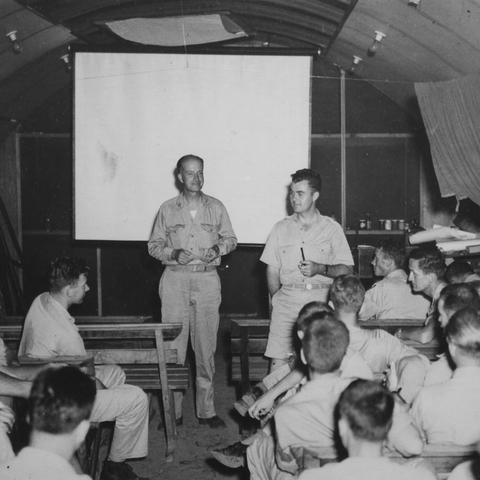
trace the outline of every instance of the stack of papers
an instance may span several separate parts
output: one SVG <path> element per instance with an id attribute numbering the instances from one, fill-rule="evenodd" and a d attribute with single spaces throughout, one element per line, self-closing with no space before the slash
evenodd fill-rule
<path id="1" fill-rule="evenodd" d="M 474 250 L 480 251 L 480 234 L 477 234 L 463 231 L 456 228 L 441 226 L 434 226 L 434 228 L 413 234 L 409 239 L 412 245 L 435 241 L 439 250 L 445 253 L 463 251 L 465 250 L 472 254 Z"/>

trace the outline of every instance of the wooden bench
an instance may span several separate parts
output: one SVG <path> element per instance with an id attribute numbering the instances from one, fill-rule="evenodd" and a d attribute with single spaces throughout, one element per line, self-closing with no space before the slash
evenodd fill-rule
<path id="1" fill-rule="evenodd" d="M 240 387 L 242 395 L 250 389 L 250 381 L 259 382 L 268 374 L 269 363 L 269 359 L 263 356 L 266 347 L 269 329 L 270 320 L 238 319 L 233 319 L 231 325 L 231 351 L 232 355 L 231 372 L 231 377 L 232 381 L 240 382 Z"/>
<path id="2" fill-rule="evenodd" d="M 267 343 L 270 321 L 266 319 L 233 319 L 231 326 L 231 351 L 232 355 L 231 370 L 231 381 L 239 382 L 242 395 L 250 389 L 250 382 L 259 382 L 268 374 L 269 360 L 263 356 Z M 418 319 L 400 319 L 396 320 L 371 320 L 359 323 L 362 328 L 371 329 L 378 328 L 388 331 L 393 334 L 397 328 L 423 325 L 424 320 Z M 436 360 L 438 354 L 442 352 L 442 344 L 435 340 L 424 345 L 411 341 L 403 342 L 427 356 L 431 360 Z"/>
<path id="3" fill-rule="evenodd" d="M 451 471 L 459 464 L 465 461 L 475 458 L 477 454 L 475 445 L 467 446 L 460 446 L 441 444 L 436 445 L 425 445 L 420 458 L 424 459 L 433 465 L 438 475 L 439 479 L 446 479 Z M 292 449 L 292 452 L 299 468 L 299 473 L 306 469 L 322 467 L 326 464 L 339 461 L 338 451 L 332 447 L 297 447 Z M 397 452 L 385 451 L 383 455 L 399 463 L 407 463 L 412 458 L 406 458 L 402 456 Z"/>
<path id="4" fill-rule="evenodd" d="M 167 342 L 174 340 L 182 329 L 182 324 L 140 323 L 123 323 L 78 323 L 79 332 L 85 343 L 88 354 L 93 356 L 95 364 L 114 364 L 121 365 L 126 374 L 127 382 L 146 390 L 161 390 L 161 397 L 165 418 L 165 427 L 167 446 L 166 458 L 167 462 L 173 461 L 177 431 L 176 430 L 173 400 L 173 390 L 184 390 L 188 388 L 188 367 L 177 364 L 177 351 L 171 348 Z M 6 324 L 0 325 L 0 336 L 6 343 L 19 342 L 21 335 L 22 325 L 16 324 Z M 111 343 L 116 343 L 115 348 L 100 348 Z M 149 343 L 147 347 L 143 347 L 142 343 Z M 125 346 L 129 341 L 132 346 Z"/>

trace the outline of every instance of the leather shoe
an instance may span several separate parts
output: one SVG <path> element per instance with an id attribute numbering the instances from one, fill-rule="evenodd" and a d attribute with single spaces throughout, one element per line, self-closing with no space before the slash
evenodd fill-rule
<path id="1" fill-rule="evenodd" d="M 177 427 L 183 426 L 183 415 L 175 420 L 175 423 Z M 158 431 L 164 431 L 164 429 L 165 429 L 163 420 L 161 420 L 158 425 L 157 428 Z"/>
<path id="2" fill-rule="evenodd" d="M 214 416 L 209 418 L 199 418 L 199 424 L 202 425 L 207 425 L 212 429 L 222 429 L 226 428 L 226 425 L 224 421 L 217 415 Z"/>
<path id="3" fill-rule="evenodd" d="M 228 467 L 233 468 L 245 467 L 246 461 L 246 451 L 248 447 L 240 442 L 237 442 L 233 444 L 221 449 L 212 449 L 211 452 L 214 458 L 222 464 Z"/>
<path id="4" fill-rule="evenodd" d="M 263 395 L 268 391 L 263 382 L 261 382 L 257 384 L 249 391 L 239 400 L 233 403 L 235 408 L 241 416 L 246 416 L 250 407 Z"/>

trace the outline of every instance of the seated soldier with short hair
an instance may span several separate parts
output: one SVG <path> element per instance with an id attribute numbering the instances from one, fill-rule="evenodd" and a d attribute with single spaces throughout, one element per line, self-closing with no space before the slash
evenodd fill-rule
<path id="1" fill-rule="evenodd" d="M 335 279 L 330 290 L 330 298 L 335 309 L 335 316 L 346 325 L 349 331 L 351 347 L 359 352 L 377 376 L 382 376 L 387 369 L 402 359 L 412 357 L 416 360 L 407 366 L 415 373 L 419 370 L 418 378 L 413 374 L 404 377 L 408 380 L 397 386 L 401 391 L 402 398 L 409 404 L 413 398 L 412 390 L 416 394 L 423 383 L 426 370 L 430 364 L 428 358 L 420 354 L 417 350 L 406 345 L 400 340 L 382 329 L 368 329 L 360 328 L 358 321 L 358 314 L 363 302 L 365 291 L 360 279 L 354 275 L 343 275 Z M 424 367 L 418 369 L 417 363 Z"/>
<path id="2" fill-rule="evenodd" d="M 445 264 L 443 256 L 436 246 L 425 246 L 411 250 L 409 257 L 409 279 L 415 292 L 422 293 L 432 299 L 424 325 L 420 327 L 399 328 L 394 335 L 403 340 L 412 340 L 423 344 L 430 343 L 435 337 L 438 332 L 437 311 L 437 302 L 442 290 L 447 284 L 444 280 L 445 268 Z"/>
<path id="3" fill-rule="evenodd" d="M 75 367 L 50 368 L 40 373 L 34 382 L 29 400 L 28 411 L 28 419 L 32 428 L 29 445 L 21 450 L 17 457 L 0 467 L 0 478 L 7 480 L 89 480 L 90 476 L 77 474 L 70 463 L 75 452 L 84 440 L 90 426 L 89 420 L 95 398 L 95 384 L 93 380 L 76 368 Z"/>
<path id="4" fill-rule="evenodd" d="M 87 282 L 88 268 L 83 260 L 65 257 L 54 259 L 50 267 L 50 291 L 40 295 L 33 301 L 26 318 L 19 350 L 19 355 L 29 355 L 35 357 L 50 357 L 62 355 L 86 355 L 85 346 L 73 319 L 67 311 L 72 305 L 81 303 L 89 289 Z M 100 365 L 95 367 L 97 394 L 92 414 L 92 421 L 97 422 L 116 420 L 111 449 L 102 471 L 101 480 L 137 480 L 138 477 L 124 460 L 132 458 L 145 457 L 148 452 L 148 400 L 143 390 L 135 386 L 125 384 L 125 374 L 121 368 L 115 365 Z"/>
<path id="5" fill-rule="evenodd" d="M 449 284 L 468 283 L 480 280 L 480 276 L 477 275 L 474 270 L 470 263 L 465 260 L 456 259 L 446 267 L 445 278 Z"/>
<path id="6" fill-rule="evenodd" d="M 455 313 L 449 320 L 445 330 L 450 355 L 456 366 L 452 378 L 441 384 L 422 388 L 415 399 L 410 412 L 425 441 L 429 443 L 445 443 L 459 445 L 470 445 L 480 441 L 480 308 L 465 308 Z"/>
<path id="7" fill-rule="evenodd" d="M 337 406 L 338 416 L 338 430 L 341 441 L 348 453 L 348 458 L 339 463 L 330 463 L 321 468 L 315 468 L 306 470 L 300 475 L 299 480 L 342 480 L 348 479 L 363 480 L 433 480 L 437 476 L 425 464 L 423 460 L 414 460 L 402 465 L 382 456 L 383 445 L 391 427 L 395 401 L 392 394 L 378 383 L 360 379 L 353 382 L 342 392 Z"/>
<path id="8" fill-rule="evenodd" d="M 309 380 L 296 394 L 280 405 L 274 415 L 276 432 L 275 439 L 269 436 L 258 437 L 247 449 L 247 457 L 252 479 L 276 479 L 291 478 L 298 473 L 298 466 L 296 462 L 296 455 L 303 447 L 314 446 L 334 446 L 334 410 L 340 394 L 353 379 L 340 378 L 339 369 L 349 343 L 349 331 L 343 323 L 333 318 L 332 314 L 322 313 L 316 319 L 308 324 L 302 344 L 301 358 L 308 366 Z M 407 413 L 399 401 L 395 405 L 393 427 L 389 435 L 389 445 L 406 455 L 421 454 L 423 444 Z"/>
<path id="9" fill-rule="evenodd" d="M 396 365 L 396 374 L 399 379 L 400 385 L 405 384 L 410 385 L 410 397 L 408 403 L 411 403 L 422 387 L 440 384 L 446 381 L 452 377 L 454 366 L 447 352 L 441 355 L 438 355 L 438 359 L 428 365 L 418 361 L 413 357 L 402 358 Z M 457 284 L 447 285 L 442 291 L 438 299 L 437 307 L 438 313 L 438 320 L 443 331 L 445 330 L 450 318 L 458 311 L 464 308 L 471 307 L 480 307 L 480 298 L 477 292 L 470 283 Z M 397 388 L 394 380 L 390 376 L 390 389 Z M 422 375 L 421 371 L 424 371 L 424 382 L 418 381 Z M 417 381 L 412 382 L 412 375 Z M 413 383 L 417 386 L 413 388 L 412 383 Z"/>
<path id="10" fill-rule="evenodd" d="M 376 282 L 365 294 L 365 299 L 359 314 L 359 320 L 367 320 L 371 318 L 382 319 L 424 319 L 430 306 L 429 300 L 420 293 L 413 292 L 411 286 L 408 282 L 408 277 L 405 271 L 406 252 L 404 244 L 398 240 L 388 238 L 378 241 L 373 262 L 375 276 L 384 277 L 381 281 Z"/>

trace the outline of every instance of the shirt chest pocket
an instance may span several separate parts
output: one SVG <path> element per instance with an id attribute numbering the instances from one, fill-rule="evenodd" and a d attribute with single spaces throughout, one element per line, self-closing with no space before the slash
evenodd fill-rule
<path id="1" fill-rule="evenodd" d="M 320 244 L 315 244 L 308 247 L 308 251 L 311 252 L 312 258 L 306 258 L 307 260 L 311 260 L 317 263 L 332 265 L 334 260 L 333 250 L 333 246 L 331 242 L 324 242 Z"/>
<path id="2" fill-rule="evenodd" d="M 182 240 L 185 234 L 185 225 L 181 224 L 177 224 L 172 226 L 168 226 L 166 229 L 166 233 L 172 247 L 175 248 L 182 248 Z"/>
<path id="3" fill-rule="evenodd" d="M 210 248 L 218 242 L 218 227 L 217 225 L 202 223 L 201 226 L 202 227 L 200 237 L 200 248 Z"/>
<path id="4" fill-rule="evenodd" d="M 302 260 L 301 256 L 301 252 L 300 248 L 297 248 L 293 245 L 288 245 L 284 246 L 280 246 L 278 251 L 279 253 L 281 265 L 281 269 L 287 271 L 292 271 L 298 268 L 298 263 Z"/>

